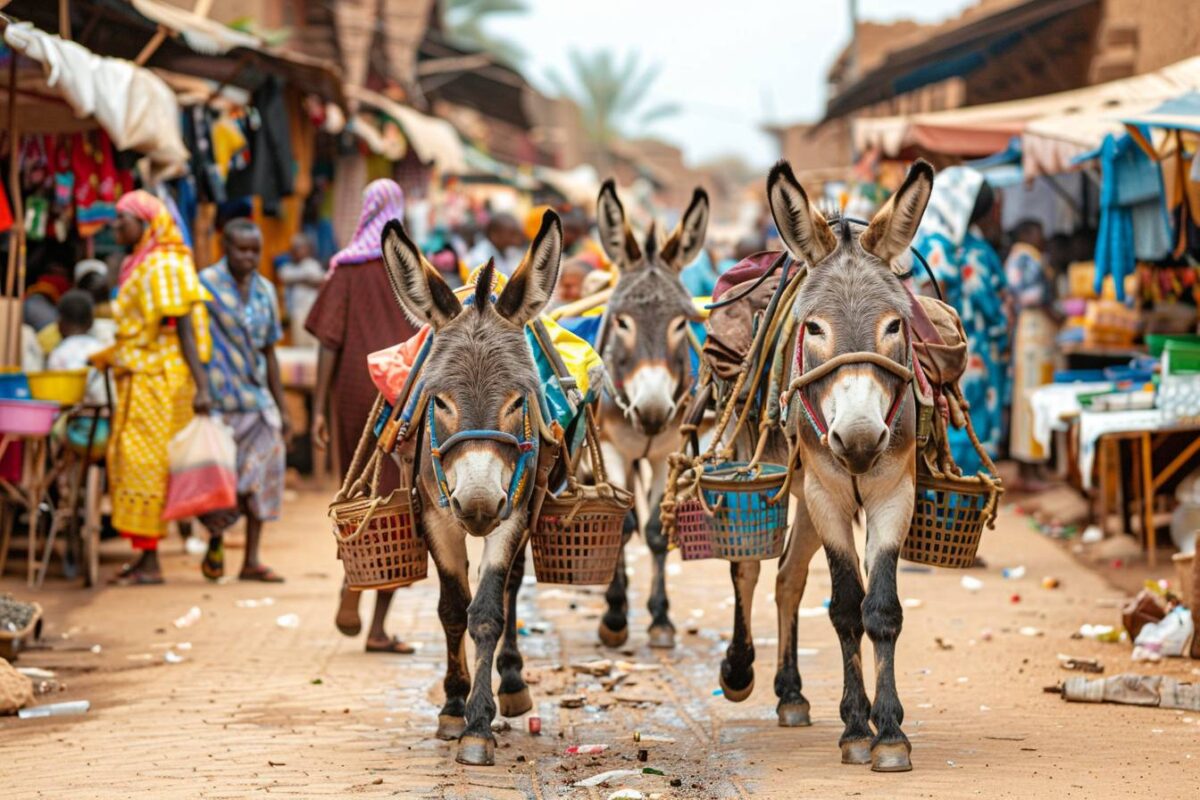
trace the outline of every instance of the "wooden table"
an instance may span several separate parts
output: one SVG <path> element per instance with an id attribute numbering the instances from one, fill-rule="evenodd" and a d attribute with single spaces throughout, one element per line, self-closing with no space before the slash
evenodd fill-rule
<path id="1" fill-rule="evenodd" d="M 24 509 L 29 515 L 29 542 L 26 571 L 28 586 L 34 585 L 37 560 L 36 553 L 36 541 L 43 501 L 54 477 L 48 469 L 48 457 L 50 442 L 49 435 L 36 436 L 7 433 L 0 433 L 0 457 L 15 443 L 22 443 L 22 465 L 20 482 L 15 485 L 8 480 L 0 479 L 0 503 L 3 517 L 0 521 L 0 575 L 5 567 L 14 523 L 18 512 L 13 509 Z"/>
<path id="2" fill-rule="evenodd" d="M 1143 540 L 1148 550 L 1148 561 L 1151 567 L 1156 566 L 1156 532 L 1154 522 L 1154 498 L 1161 488 L 1200 451 L 1200 425 L 1185 425 L 1152 430 L 1121 431 L 1102 434 L 1097 440 L 1097 471 L 1100 476 L 1099 497 L 1100 518 L 1102 522 L 1107 519 L 1109 498 L 1114 493 L 1110 477 L 1115 474 L 1119 482 L 1121 469 L 1119 442 L 1130 441 L 1134 451 L 1134 468 L 1132 473 L 1133 495 L 1142 497 L 1142 522 Z M 1192 438 L 1172 460 L 1156 472 L 1153 457 L 1171 437 L 1190 434 Z"/>

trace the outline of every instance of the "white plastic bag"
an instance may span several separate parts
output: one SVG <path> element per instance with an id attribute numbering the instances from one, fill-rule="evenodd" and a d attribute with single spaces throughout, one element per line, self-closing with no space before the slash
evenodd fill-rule
<path id="1" fill-rule="evenodd" d="M 196 417 L 169 442 L 168 451 L 170 472 L 167 497 L 163 515 L 165 520 L 177 520 L 237 507 L 236 443 L 231 429 L 216 417 L 201 415 Z"/>

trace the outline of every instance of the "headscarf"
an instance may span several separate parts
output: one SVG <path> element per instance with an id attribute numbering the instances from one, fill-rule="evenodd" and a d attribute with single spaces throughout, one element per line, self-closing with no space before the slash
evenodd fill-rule
<path id="1" fill-rule="evenodd" d="M 136 190 L 122 195 L 116 206 L 118 212 L 131 214 L 145 222 L 145 229 L 133 253 L 122 262 L 117 285 L 122 286 L 132 275 L 138 266 L 152 256 L 173 256 L 186 259 L 188 263 L 192 263 L 192 253 L 184 242 L 177 225 L 164 204 L 153 195 L 143 190 Z"/>
<path id="2" fill-rule="evenodd" d="M 540 231 L 543 219 L 545 213 L 554 209 L 549 205 L 539 205 L 531 208 L 525 217 L 523 228 L 526 239 L 531 241 L 535 239 L 537 235 Z"/>
<path id="3" fill-rule="evenodd" d="M 363 193 L 363 205 L 357 228 L 350 243 L 331 258 L 327 275 L 331 277 L 338 266 L 358 264 L 382 258 L 382 235 L 385 224 L 392 219 L 404 220 L 404 194 L 400 186 L 390 179 L 382 178 L 368 183 Z"/>
<path id="4" fill-rule="evenodd" d="M 928 205 L 918 231 L 918 239 L 935 235 L 942 235 L 956 248 L 961 246 L 970 225 L 970 218 L 984 180 L 982 173 L 969 167 L 953 166 L 940 171 L 936 176 Z"/>

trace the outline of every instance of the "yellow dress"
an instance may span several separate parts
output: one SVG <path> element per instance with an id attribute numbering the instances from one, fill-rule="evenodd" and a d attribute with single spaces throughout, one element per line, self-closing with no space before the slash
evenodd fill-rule
<path id="1" fill-rule="evenodd" d="M 171 438 L 191 421 L 195 387 L 182 352 L 176 330 L 168 318 L 190 315 L 201 360 L 207 361 L 211 347 L 204 291 L 189 253 L 181 242 L 175 247 L 156 248 L 146 255 L 121 286 L 113 311 L 117 324 L 117 342 L 99 359 L 113 368 L 117 394 L 108 453 L 109 478 L 113 505 L 112 525 L 124 535 L 160 539 L 167 530 L 162 517 L 168 482 L 167 444 Z"/>

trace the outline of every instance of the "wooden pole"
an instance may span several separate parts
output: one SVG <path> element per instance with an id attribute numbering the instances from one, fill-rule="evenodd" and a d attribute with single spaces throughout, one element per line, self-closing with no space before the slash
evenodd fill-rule
<path id="1" fill-rule="evenodd" d="M 7 311 L 10 317 L 6 320 L 5 343 L 3 357 L 4 365 L 19 365 L 20 351 L 21 287 L 16 283 L 19 254 L 24 221 L 20 192 L 19 169 L 19 133 L 16 122 L 16 108 L 17 58 L 14 50 L 11 55 L 8 76 L 8 110 L 7 121 L 9 144 L 9 193 L 11 200 L 13 223 L 9 233 L 9 247 L 4 296 L 4 300 L 12 299 Z"/>
<path id="2" fill-rule="evenodd" d="M 59 35 L 63 40 L 70 41 L 72 37 L 69 7 L 69 0 L 59 0 L 58 6 L 59 10 Z"/>

